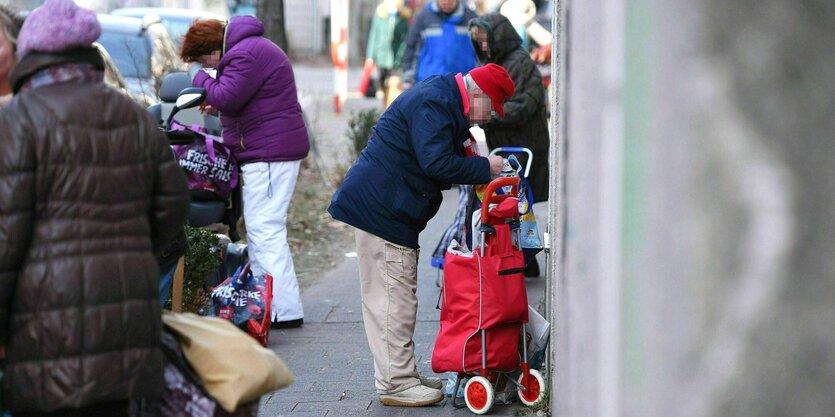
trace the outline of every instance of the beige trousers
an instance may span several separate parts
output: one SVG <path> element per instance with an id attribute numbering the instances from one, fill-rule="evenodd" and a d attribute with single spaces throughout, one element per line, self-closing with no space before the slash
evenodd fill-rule
<path id="1" fill-rule="evenodd" d="M 355 233 L 360 275 L 364 326 L 374 361 L 376 388 L 379 394 L 392 394 L 420 384 L 415 360 L 413 335 L 415 330 L 418 303 L 416 294 L 417 286 L 417 262 L 419 250 L 397 245 L 357 228 Z"/>

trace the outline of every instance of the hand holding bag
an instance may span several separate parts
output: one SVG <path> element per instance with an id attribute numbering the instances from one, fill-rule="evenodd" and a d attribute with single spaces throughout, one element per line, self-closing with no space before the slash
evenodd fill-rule
<path id="1" fill-rule="evenodd" d="M 250 403 L 265 394 L 290 385 L 293 381 L 293 376 L 287 366 L 274 352 L 259 345 L 256 341 L 226 320 L 213 317 L 204 317 L 189 313 L 174 314 L 166 311 L 163 315 L 163 324 L 179 337 L 183 352 L 189 363 L 200 377 L 207 392 L 216 399 L 223 409 L 229 412 L 236 410 L 240 405 Z"/>

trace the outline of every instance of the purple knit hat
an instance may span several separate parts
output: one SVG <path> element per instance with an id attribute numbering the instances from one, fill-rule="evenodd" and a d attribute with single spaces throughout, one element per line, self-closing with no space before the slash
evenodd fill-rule
<path id="1" fill-rule="evenodd" d="M 43 4 L 28 15 L 18 35 L 17 48 L 17 54 L 20 59 L 32 51 L 47 52 L 58 52 L 78 47 L 89 46 L 98 39 L 101 33 L 101 27 L 94 11 L 79 7 L 71 0 L 46 0 Z"/>

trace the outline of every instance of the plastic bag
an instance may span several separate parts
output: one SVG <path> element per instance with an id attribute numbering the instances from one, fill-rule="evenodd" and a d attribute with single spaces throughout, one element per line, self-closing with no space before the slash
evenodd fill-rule
<path id="1" fill-rule="evenodd" d="M 237 270 L 233 276 L 228 278 L 212 289 L 211 295 L 212 305 L 209 315 L 228 320 L 251 335 L 263 345 L 267 346 L 270 323 L 270 312 L 272 296 L 273 277 L 269 274 L 255 276 L 252 272 L 248 263 Z"/>
<path id="2" fill-rule="evenodd" d="M 529 340 L 527 348 L 528 350 L 529 366 L 533 369 L 538 369 L 544 361 L 544 355 L 549 342 L 550 334 L 550 323 L 541 315 L 533 307 L 529 306 L 529 314 L 528 312 L 529 321 L 526 327 Z"/>
<path id="3" fill-rule="evenodd" d="M 520 217 L 521 236 L 522 235 L 521 247 L 524 249 L 542 249 L 543 247 L 535 217 L 532 210 Z"/>

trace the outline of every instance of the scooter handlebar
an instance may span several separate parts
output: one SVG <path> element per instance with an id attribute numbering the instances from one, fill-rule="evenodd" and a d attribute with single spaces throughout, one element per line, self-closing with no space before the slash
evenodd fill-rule
<path id="1" fill-rule="evenodd" d="M 184 145 L 189 144 L 200 138 L 200 134 L 189 130 L 163 130 L 168 140 L 170 145 Z"/>

